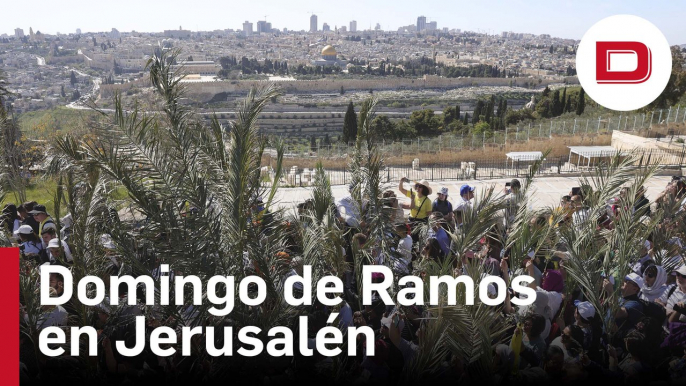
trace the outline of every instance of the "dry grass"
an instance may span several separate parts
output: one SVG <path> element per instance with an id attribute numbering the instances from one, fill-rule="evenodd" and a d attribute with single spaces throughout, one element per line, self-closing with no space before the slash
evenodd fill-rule
<path id="1" fill-rule="evenodd" d="M 591 135 L 554 136 L 552 140 L 533 138 L 529 141 L 521 141 L 504 145 L 486 144 L 486 148 L 464 149 L 442 149 L 442 151 L 413 153 L 409 154 L 385 154 L 387 165 L 400 166 L 410 166 L 414 158 L 419 158 L 420 164 L 425 165 L 489 159 L 498 160 L 505 160 L 505 153 L 520 151 L 542 151 L 551 150 L 551 156 L 562 156 L 570 154 L 567 146 L 578 146 L 582 145 L 599 146 L 611 145 L 611 132 Z M 349 158 L 336 158 L 299 157 L 297 158 L 284 158 L 284 169 L 288 170 L 292 165 L 301 168 L 313 168 L 319 160 L 326 169 L 342 169 L 347 167 L 349 163 Z M 273 165 L 274 161 L 271 156 L 265 155 L 262 161 L 263 165 Z"/>

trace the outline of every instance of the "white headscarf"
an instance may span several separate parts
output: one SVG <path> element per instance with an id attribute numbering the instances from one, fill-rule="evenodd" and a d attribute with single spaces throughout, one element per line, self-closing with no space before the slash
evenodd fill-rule
<path id="1" fill-rule="evenodd" d="M 652 286 L 647 286 L 645 278 L 646 278 L 644 271 L 644 284 L 641 289 L 641 298 L 648 301 L 652 302 L 659 298 L 664 292 L 668 288 L 665 284 L 667 280 L 667 274 L 665 270 L 662 266 L 656 265 L 657 270 L 657 274 L 654 282 Z"/>

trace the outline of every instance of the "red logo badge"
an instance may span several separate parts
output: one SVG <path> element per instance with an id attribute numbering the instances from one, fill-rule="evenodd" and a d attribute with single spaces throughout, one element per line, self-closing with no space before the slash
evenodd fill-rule
<path id="1" fill-rule="evenodd" d="M 596 79 L 598 84 L 635 84 L 642 83 L 650 78 L 652 70 L 652 57 L 651 50 L 644 44 L 640 42 L 630 41 L 621 42 L 611 41 L 596 41 Z"/>

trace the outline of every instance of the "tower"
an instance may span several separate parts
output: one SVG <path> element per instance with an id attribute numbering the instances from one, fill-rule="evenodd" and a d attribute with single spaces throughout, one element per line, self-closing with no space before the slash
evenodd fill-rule
<path id="1" fill-rule="evenodd" d="M 426 18 L 425 16 L 421 16 L 417 18 L 417 31 L 420 32 L 426 29 Z"/>
<path id="2" fill-rule="evenodd" d="M 317 32 L 318 28 L 317 26 L 318 24 L 317 19 L 317 15 L 313 14 L 310 18 L 310 32 Z"/>

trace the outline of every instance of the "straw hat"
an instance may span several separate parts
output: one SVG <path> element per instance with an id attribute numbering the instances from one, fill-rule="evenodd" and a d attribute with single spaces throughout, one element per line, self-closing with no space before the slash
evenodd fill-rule
<path id="1" fill-rule="evenodd" d="M 427 180 L 423 179 L 421 180 L 416 182 L 416 184 L 422 185 L 426 187 L 428 190 L 428 195 L 431 195 L 432 193 L 432 189 L 429 182 Z"/>

